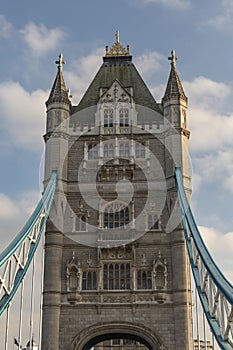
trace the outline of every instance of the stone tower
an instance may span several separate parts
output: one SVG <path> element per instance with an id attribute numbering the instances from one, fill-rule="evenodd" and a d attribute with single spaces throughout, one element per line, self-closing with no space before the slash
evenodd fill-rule
<path id="1" fill-rule="evenodd" d="M 162 103 L 157 103 L 132 62 L 129 47 L 122 47 L 116 32 L 116 41 L 110 49 L 106 46 L 106 53 L 100 68 L 77 107 L 71 104 L 62 73 L 63 59 L 59 56 L 57 75 L 47 103 L 47 129 L 44 137 L 46 145 L 45 174 L 45 187 L 53 169 L 58 173 L 57 189 L 46 230 L 43 309 L 43 331 L 42 350 L 81 350 L 113 348 L 132 349 L 138 348 L 155 350 L 164 349 L 188 350 L 192 348 L 190 285 L 184 238 L 178 205 L 174 174 L 175 167 L 182 167 L 186 191 L 190 195 L 190 181 L 188 159 L 188 142 L 189 134 L 186 123 L 187 98 L 177 73 L 175 52 L 171 56 L 171 69 Z"/>

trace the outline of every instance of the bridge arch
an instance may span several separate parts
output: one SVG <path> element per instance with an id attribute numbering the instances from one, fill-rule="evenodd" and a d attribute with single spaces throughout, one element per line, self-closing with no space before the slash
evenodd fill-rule
<path id="1" fill-rule="evenodd" d="M 135 324 L 126 322 L 122 322 L 118 323 L 114 322 L 115 323 L 99 323 L 85 329 L 79 334 L 75 337 L 71 345 L 71 350 L 89 350 L 95 345 L 103 341 L 113 339 L 128 339 L 135 340 L 141 343 L 146 346 L 150 350 L 157 350 L 161 349 L 161 344 L 158 338 L 153 334 L 151 330 L 140 324 Z"/>

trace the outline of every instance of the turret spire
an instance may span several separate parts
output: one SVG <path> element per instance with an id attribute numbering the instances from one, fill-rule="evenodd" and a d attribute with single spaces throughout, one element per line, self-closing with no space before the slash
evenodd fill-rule
<path id="1" fill-rule="evenodd" d="M 47 100 L 46 105 L 56 102 L 62 102 L 60 103 L 70 104 L 69 96 L 67 91 L 64 79 L 62 74 L 62 70 L 63 64 L 67 63 L 63 60 L 63 56 L 60 52 L 59 58 L 60 59 L 54 62 L 58 65 L 57 77 L 56 75 L 56 77 L 52 88 L 50 94 L 48 101 Z"/>
<path id="2" fill-rule="evenodd" d="M 176 69 L 176 62 L 178 58 L 176 57 L 175 52 L 173 49 L 171 52 L 171 57 L 167 57 L 169 58 L 167 59 L 171 61 L 171 69 L 164 97 L 163 98 L 163 102 L 172 98 L 180 98 L 187 102 L 187 98 L 185 94 L 180 80 Z"/>

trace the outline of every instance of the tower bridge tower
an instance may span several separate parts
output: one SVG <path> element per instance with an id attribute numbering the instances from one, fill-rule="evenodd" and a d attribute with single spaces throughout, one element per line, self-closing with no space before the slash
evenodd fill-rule
<path id="1" fill-rule="evenodd" d="M 190 195 L 190 180 L 188 158 L 188 145 L 189 133 L 186 120 L 187 100 L 176 69 L 176 56 L 172 50 L 170 73 L 162 102 L 157 103 L 133 64 L 129 46 L 122 47 L 117 32 L 115 44 L 106 50 L 102 65 L 78 105 L 73 107 L 66 88 L 62 71 L 64 61 L 60 54 L 57 75 L 47 102 L 47 111 L 45 175 L 45 186 L 53 170 L 58 172 L 57 190 L 46 230 L 43 310 L 42 349 L 53 350 L 81 350 L 113 348 L 170 349 L 187 350 L 192 348 L 191 310 L 190 285 L 183 230 L 181 225 L 174 174 L 175 167 L 181 167 L 187 192 Z"/>

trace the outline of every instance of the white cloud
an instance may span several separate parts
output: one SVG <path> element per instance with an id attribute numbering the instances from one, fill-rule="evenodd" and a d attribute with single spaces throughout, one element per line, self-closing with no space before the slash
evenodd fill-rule
<path id="1" fill-rule="evenodd" d="M 187 83 L 187 81 L 183 83 L 186 92 L 191 98 L 191 106 L 195 105 L 205 107 L 208 109 L 215 110 L 219 103 L 221 107 L 222 107 L 226 100 L 232 93 L 232 87 L 224 83 L 220 82 L 216 82 L 203 76 L 199 76 L 192 81 Z"/>
<path id="2" fill-rule="evenodd" d="M 102 62 L 103 48 L 98 48 L 88 55 L 82 57 L 78 60 L 72 63 L 72 70 L 68 71 L 64 70 L 64 76 L 66 83 L 67 87 L 71 89 L 71 93 L 73 96 L 72 104 L 76 104 L 80 99 L 90 83 L 96 73 Z"/>
<path id="3" fill-rule="evenodd" d="M 22 147 L 30 149 L 37 150 L 41 147 L 42 135 L 44 133 L 45 117 L 45 102 L 48 97 L 48 92 L 41 90 L 37 90 L 30 93 L 23 88 L 18 82 L 8 82 L 0 84 L 0 98 L 1 120 L 1 128 L 6 130 L 6 134 L 9 135 L 11 143 L 18 147 Z"/>
<path id="4" fill-rule="evenodd" d="M 232 137 L 233 131 L 233 92 L 232 87 L 222 82 L 217 82 L 202 76 L 200 76 L 191 81 L 183 83 L 186 94 L 189 98 L 188 113 L 188 127 L 191 131 L 191 135 L 189 144 L 192 155 L 191 160 L 194 167 L 193 188 L 196 193 L 205 183 L 212 184 L 217 188 L 221 187 L 222 190 L 233 192 L 233 157 L 232 153 L 233 145 L 233 141 Z"/>
<path id="5" fill-rule="evenodd" d="M 191 131 L 191 136 L 190 145 L 192 150 L 196 152 L 205 152 L 211 150 L 217 150 L 222 147 L 230 145 L 233 145 L 233 141 L 231 136 L 233 132 L 233 105 L 229 101 L 232 99 L 233 95 L 232 87 L 221 82 L 216 82 L 201 76 L 196 78 L 192 81 L 183 83 L 187 96 L 189 96 L 188 124 Z"/>
<path id="6" fill-rule="evenodd" d="M 17 199 L 13 199 L 3 193 L 0 193 L 0 219 L 1 223 L 0 227 L 1 249 L 2 251 L 5 245 L 6 247 L 11 240 L 15 237 L 32 213 L 34 210 L 40 197 L 39 191 L 28 191 L 30 192 L 21 193 Z"/>
<path id="7" fill-rule="evenodd" d="M 219 267 L 224 273 L 229 280 L 233 283 L 232 257 L 233 247 L 233 232 L 223 233 L 213 228 L 201 226 L 199 227 L 200 231 L 208 249 Z"/>
<path id="8" fill-rule="evenodd" d="M 4 194 L 2 193 L 0 193 L 0 219 L 1 221 L 6 220 L 19 215 L 19 209 L 11 199 Z"/>
<path id="9" fill-rule="evenodd" d="M 192 131 L 190 143 L 191 149 L 196 152 L 204 152 L 212 150 L 216 150 L 222 147 L 233 144 L 232 134 L 233 132 L 233 114 L 228 116 L 214 113 L 204 108 L 192 107 L 189 112 L 189 126 L 191 131 Z"/>
<path id="10" fill-rule="evenodd" d="M 8 21 L 7 20 L 5 17 L 6 16 L 0 15 L 0 37 L 5 38 L 5 39 L 9 38 L 13 29 L 13 28 L 12 24 Z"/>
<path id="11" fill-rule="evenodd" d="M 135 58 L 135 64 L 138 69 L 143 76 L 150 74 L 150 75 L 162 68 L 162 62 L 164 62 L 165 58 L 163 55 L 158 52 L 154 51 L 152 52 L 147 52 Z"/>
<path id="12" fill-rule="evenodd" d="M 222 0 L 221 2 L 221 6 L 222 10 L 221 13 L 205 22 L 205 24 L 209 25 L 213 27 L 218 30 L 224 30 L 228 29 L 228 25 L 232 25 L 233 15 L 233 4 L 232 0 Z"/>
<path id="13" fill-rule="evenodd" d="M 191 172 L 192 189 L 193 192 L 194 190 L 194 192 L 198 190 L 198 189 L 201 185 L 203 179 L 202 176 L 199 175 L 201 174 L 193 173 Z"/>
<path id="14" fill-rule="evenodd" d="M 43 24 L 37 25 L 33 22 L 29 22 L 25 28 L 20 31 L 23 36 L 24 39 L 34 54 L 39 55 L 43 55 L 56 48 L 57 48 L 58 44 L 60 44 L 60 41 L 64 39 L 65 35 L 65 34 L 61 29 L 57 28 L 49 29 L 44 25 Z"/>
<path id="15" fill-rule="evenodd" d="M 163 5 L 169 7 L 180 9 L 185 9 L 189 8 L 191 4 L 189 0 L 143 0 L 143 1 L 145 4 L 149 4 L 154 3 Z"/>
<path id="16" fill-rule="evenodd" d="M 206 154 L 197 156 L 193 160 L 195 164 L 195 172 L 198 172 L 199 185 L 197 188 L 203 183 L 207 182 L 208 184 L 212 184 L 217 187 L 217 186 L 228 191 L 228 193 L 233 193 L 233 156 L 232 147 L 226 148 L 224 150 L 220 150 Z"/>

